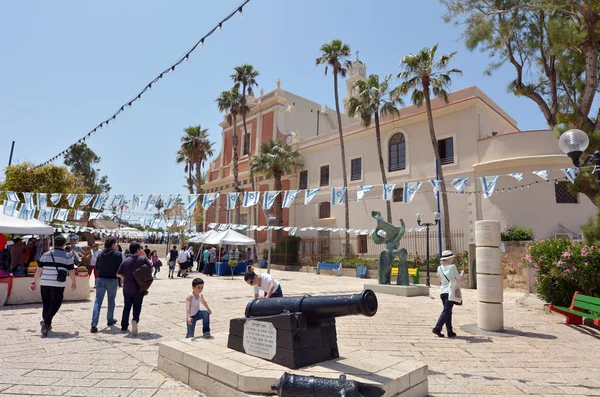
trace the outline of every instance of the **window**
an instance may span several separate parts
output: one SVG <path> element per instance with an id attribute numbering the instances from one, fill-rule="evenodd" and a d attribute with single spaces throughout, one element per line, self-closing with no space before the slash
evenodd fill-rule
<path id="1" fill-rule="evenodd" d="M 438 148 L 440 156 L 440 160 L 442 165 L 450 164 L 454 163 L 453 140 L 453 138 L 445 138 L 447 139 L 438 140 Z"/>
<path id="2" fill-rule="evenodd" d="M 360 180 L 362 177 L 362 159 L 360 158 L 356 158 L 351 160 L 351 181 Z"/>
<path id="3" fill-rule="evenodd" d="M 302 171 L 301 170 L 299 177 L 299 189 L 307 189 L 308 187 L 308 171 L 306 170 Z"/>
<path id="4" fill-rule="evenodd" d="M 403 202 L 403 188 L 397 188 L 393 190 L 393 202 Z"/>
<path id="5" fill-rule="evenodd" d="M 555 184 L 555 191 L 556 203 L 565 204 L 578 204 L 578 197 L 570 192 L 569 189 L 570 182 L 560 182 L 557 184 Z"/>
<path id="6" fill-rule="evenodd" d="M 358 253 L 363 254 L 367 253 L 368 252 L 367 245 L 367 235 L 358 235 L 357 237 L 358 249 Z"/>
<path id="7" fill-rule="evenodd" d="M 397 133 L 390 139 L 389 146 L 389 172 L 397 171 L 406 169 L 406 145 L 405 138 L 403 133 Z"/>
<path id="8" fill-rule="evenodd" d="M 249 133 L 248 134 L 244 134 L 243 151 L 243 155 L 249 155 L 250 151 L 250 147 L 251 137 Z"/>
<path id="9" fill-rule="evenodd" d="M 321 202 L 323 203 L 319 203 L 319 219 L 330 218 L 331 216 L 331 203 L 329 202 Z"/>
<path id="10" fill-rule="evenodd" d="M 325 165 L 327 166 L 322 166 L 320 169 L 320 186 L 328 186 L 329 184 L 329 165 Z"/>

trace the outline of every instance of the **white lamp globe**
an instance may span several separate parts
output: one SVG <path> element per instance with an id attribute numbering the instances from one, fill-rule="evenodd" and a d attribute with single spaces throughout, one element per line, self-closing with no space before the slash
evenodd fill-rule
<path id="1" fill-rule="evenodd" d="M 583 131 L 578 129 L 573 129 L 567 131 L 560 136 L 558 144 L 560 149 L 572 159 L 575 166 L 579 168 L 579 160 L 583 152 L 588 148 L 589 144 L 589 138 L 587 134 Z"/>

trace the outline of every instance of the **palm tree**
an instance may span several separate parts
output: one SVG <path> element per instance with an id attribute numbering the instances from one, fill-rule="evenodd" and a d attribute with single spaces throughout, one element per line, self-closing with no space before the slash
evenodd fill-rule
<path id="1" fill-rule="evenodd" d="M 241 192 L 239 180 L 238 162 L 239 158 L 238 153 L 237 116 L 243 112 L 247 112 L 248 107 L 242 103 L 240 94 L 238 90 L 234 89 L 228 91 L 223 91 L 216 101 L 220 112 L 227 112 L 227 120 L 229 125 L 233 127 L 233 135 L 232 139 L 233 149 L 233 164 L 234 190 L 237 192 Z M 240 206 L 236 202 L 235 211 L 235 223 L 240 224 Z"/>
<path id="2" fill-rule="evenodd" d="M 247 95 L 254 95 L 253 91 L 253 87 L 258 85 L 256 79 L 260 74 L 251 64 L 243 64 L 245 65 L 238 66 L 234 68 L 235 72 L 231 77 L 235 84 L 233 88 L 239 90 L 241 86 L 241 95 L 242 93 L 241 101 L 245 108 L 241 111 L 245 137 L 248 137 L 246 118 L 247 113 L 249 112 L 249 108 L 247 106 Z M 250 167 L 250 178 L 252 191 L 255 191 L 255 184 L 253 172 Z M 254 214 L 254 219 L 257 220 L 257 208 L 255 207 L 249 212 Z M 249 157 L 251 154 L 249 149 L 249 151 Z M 250 219 L 250 223 L 252 223 L 252 219 Z M 251 148 L 251 143 L 249 143 L 249 144 Z M 255 237 L 257 232 L 255 231 Z"/>
<path id="3" fill-rule="evenodd" d="M 179 164 L 184 163 L 185 165 L 184 172 L 187 173 L 186 182 L 189 193 L 192 194 L 194 193 L 194 183 L 192 173 L 191 159 L 191 155 L 187 150 L 187 148 L 180 148 L 176 154 L 176 162 Z"/>
<path id="4" fill-rule="evenodd" d="M 429 126 L 431 143 L 436 158 L 438 177 L 440 181 L 440 191 L 443 203 L 445 240 L 446 249 L 451 249 L 450 225 L 450 218 L 446 188 L 434 125 L 430 97 L 431 92 L 446 103 L 449 103 L 448 91 L 452 75 L 462 75 L 462 71 L 457 69 L 448 69 L 449 62 L 454 59 L 456 52 L 446 55 L 442 55 L 437 61 L 435 57 L 438 46 L 437 43 L 432 49 L 424 48 L 417 54 L 408 54 L 401 61 L 402 70 L 397 77 L 402 80 L 402 84 L 393 91 L 394 96 L 404 95 L 411 91 L 412 102 L 419 107 L 425 102 Z"/>
<path id="5" fill-rule="evenodd" d="M 346 160 L 340 109 L 339 104 L 338 81 L 338 75 L 344 79 L 351 64 L 348 58 L 351 53 L 350 46 L 337 39 L 329 43 L 322 45 L 320 49 L 321 53 L 320 57 L 316 59 L 316 66 L 325 64 L 325 76 L 330 66 L 333 72 L 334 82 L 335 105 L 336 109 L 338 128 L 339 133 L 344 187 L 347 189 L 347 181 Z M 345 228 L 349 230 L 349 208 L 348 195 L 347 192 L 344 198 L 345 212 Z M 345 233 L 346 254 L 349 254 L 350 238 L 349 234 Z"/>
<path id="6" fill-rule="evenodd" d="M 303 164 L 300 153 L 294 150 L 290 144 L 284 144 L 280 139 L 267 142 L 262 144 L 258 154 L 252 157 L 251 167 L 253 174 L 264 173 L 266 177 L 274 179 L 274 189 L 281 192 L 282 190 L 282 177 L 287 174 L 293 173 L 303 168 Z M 275 216 L 277 220 L 277 225 L 283 225 L 282 210 L 282 193 L 280 193 L 277 198 L 275 204 Z M 279 242 L 281 233 L 277 233 L 275 239 Z"/>
<path id="7" fill-rule="evenodd" d="M 202 184 L 203 180 L 201 176 L 203 164 L 209 157 L 214 155 L 214 149 L 213 151 L 214 142 L 209 141 L 208 133 L 208 129 L 202 129 L 200 125 L 184 128 L 185 135 L 181 139 L 181 150 L 189 155 L 191 172 L 195 170 L 195 175 L 192 181 L 195 186 L 196 194 L 202 194 Z"/>
<path id="8" fill-rule="evenodd" d="M 353 117 L 357 114 L 361 116 L 362 123 L 365 128 L 369 127 L 374 115 L 377 148 L 380 168 L 383 184 L 387 184 L 387 180 L 382 152 L 380 126 L 380 116 L 391 114 L 400 115 L 396 104 L 403 104 L 402 100 L 391 95 L 389 91 L 389 82 L 392 75 L 386 75 L 381 83 L 379 79 L 379 75 L 371 74 L 366 81 L 358 80 L 354 86 L 357 94 L 348 100 L 349 110 L 349 116 Z M 387 217 L 387 221 L 391 223 L 392 221 L 391 205 L 390 201 L 386 201 Z"/>

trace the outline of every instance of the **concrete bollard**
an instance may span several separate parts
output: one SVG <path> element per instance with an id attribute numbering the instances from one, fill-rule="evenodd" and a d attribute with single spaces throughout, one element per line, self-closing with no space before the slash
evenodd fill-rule
<path id="1" fill-rule="evenodd" d="M 475 238 L 476 248 L 477 266 L 478 327 L 484 331 L 500 332 L 504 330 L 503 317 L 503 283 L 500 246 L 501 242 L 500 222 L 496 221 L 475 221 Z"/>

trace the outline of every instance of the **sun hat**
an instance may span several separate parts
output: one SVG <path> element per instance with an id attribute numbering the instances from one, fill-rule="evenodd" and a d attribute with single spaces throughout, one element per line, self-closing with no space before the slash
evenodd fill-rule
<path id="1" fill-rule="evenodd" d="M 444 251 L 443 251 L 441 256 L 440 259 L 442 260 L 454 258 L 454 255 L 452 251 L 450 250 L 446 250 Z"/>

